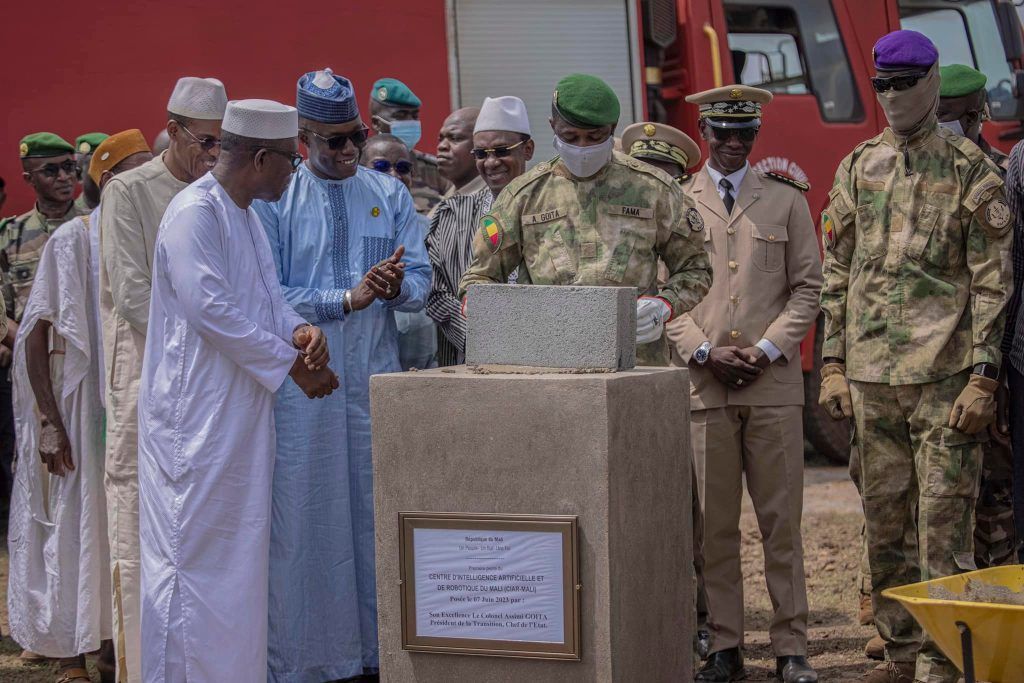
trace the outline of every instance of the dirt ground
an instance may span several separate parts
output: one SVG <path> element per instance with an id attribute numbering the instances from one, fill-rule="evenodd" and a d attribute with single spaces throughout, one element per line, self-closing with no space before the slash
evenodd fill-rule
<path id="1" fill-rule="evenodd" d="M 860 520 L 860 506 L 856 491 L 843 468 L 811 467 L 806 472 L 803 527 L 807 581 L 811 614 L 809 628 L 811 662 L 818 670 L 822 683 L 853 680 L 871 664 L 862 654 L 863 645 L 872 634 L 872 628 L 859 626 L 856 621 L 858 600 L 857 578 Z M 763 581 L 763 559 L 757 527 L 749 499 L 744 496 L 743 541 L 744 589 L 747 603 L 746 648 L 747 681 L 774 680 L 774 656 L 770 648 L 767 630 L 772 609 Z M 0 641 L 0 680 L 4 683 L 51 683 L 56 678 L 52 664 L 27 664 L 18 659 L 20 648 L 9 637 L 6 608 L 7 568 L 6 538 L 2 540 L 0 555 L 0 628 L 5 635 Z M 93 669 L 93 681 L 100 680 Z"/>

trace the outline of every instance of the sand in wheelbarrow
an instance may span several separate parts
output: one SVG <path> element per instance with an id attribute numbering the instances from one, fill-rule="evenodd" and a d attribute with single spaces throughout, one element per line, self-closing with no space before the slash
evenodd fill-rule
<path id="1" fill-rule="evenodd" d="M 963 593 L 956 593 L 941 585 L 929 586 L 929 597 L 935 599 L 981 603 L 1024 606 L 1024 592 L 1017 592 L 1005 586 L 992 584 L 974 580 L 968 579 Z"/>

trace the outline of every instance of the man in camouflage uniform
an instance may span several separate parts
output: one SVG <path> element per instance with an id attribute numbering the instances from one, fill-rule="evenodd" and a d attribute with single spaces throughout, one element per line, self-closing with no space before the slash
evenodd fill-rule
<path id="1" fill-rule="evenodd" d="M 872 81 L 890 126 L 882 134 L 858 146 L 840 165 L 821 223 L 827 245 L 821 302 L 825 317 L 821 402 L 836 419 L 854 418 L 859 453 L 875 623 L 885 642 L 885 661 L 860 679 L 872 683 L 954 683 L 960 674 L 902 607 L 881 595 L 884 589 L 974 569 L 973 530 L 985 428 L 994 418 L 1001 335 L 1009 280 L 1010 214 L 997 168 L 975 144 L 936 125 L 939 85 L 936 48 L 924 35 L 911 31 L 897 31 L 881 38 L 873 49 L 877 76 Z"/>
<path id="2" fill-rule="evenodd" d="M 36 195 L 36 203 L 32 210 L 16 217 L 0 221 L 0 283 L 8 317 L 16 323 L 20 321 L 31 287 L 41 252 L 51 233 L 64 223 L 82 214 L 75 206 L 74 193 L 81 171 L 74 157 L 74 147 L 55 134 L 42 132 L 29 135 L 21 140 L 19 148 L 24 180 L 31 185 Z M 13 413 L 11 400 L 8 357 L 7 365 L 0 367 L 0 467 L 5 477 L 3 495 L 5 499 L 10 492 L 14 439 Z"/>
<path id="3" fill-rule="evenodd" d="M 95 132 L 78 136 L 75 141 L 76 156 L 81 172 L 82 191 L 75 201 L 77 211 L 88 214 L 100 203 L 100 189 L 88 173 L 93 152 L 109 136 L 105 133 Z"/>
<path id="4" fill-rule="evenodd" d="M 371 91 L 369 109 L 371 117 L 370 126 L 376 132 L 393 134 L 404 142 L 415 158 L 412 192 L 417 212 L 424 215 L 430 212 L 449 188 L 449 183 L 440 175 L 436 156 L 419 151 L 415 147 L 421 141 L 422 131 L 419 117 L 422 102 L 407 85 L 395 78 L 381 78 L 374 83 Z"/>
<path id="5" fill-rule="evenodd" d="M 619 101 L 609 86 L 594 76 L 574 74 L 560 80 L 553 96 L 551 123 L 559 156 L 521 175 L 508 184 L 482 219 L 473 243 L 474 261 L 461 280 L 459 297 L 465 297 L 466 288 L 474 284 L 505 283 L 518 268 L 518 284 L 608 286 L 635 286 L 641 295 L 637 303 L 638 363 L 666 365 L 667 359 L 662 332 L 666 321 L 693 308 L 708 291 L 712 278 L 710 262 L 703 246 L 704 223 L 692 200 L 684 194 L 671 176 L 641 161 L 613 151 L 613 131 L 619 117 Z M 659 288 L 657 278 L 659 256 L 668 269 L 668 280 Z"/>

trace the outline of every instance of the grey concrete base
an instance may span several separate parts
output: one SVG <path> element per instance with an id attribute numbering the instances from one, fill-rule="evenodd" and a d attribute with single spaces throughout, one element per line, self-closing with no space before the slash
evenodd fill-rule
<path id="1" fill-rule="evenodd" d="M 371 380 L 380 655 L 382 680 L 389 683 L 536 683 L 675 682 L 692 680 L 693 601 L 688 373 L 685 369 L 646 368 L 617 373 L 538 375 L 483 375 L 449 369 L 375 376 Z M 398 550 L 398 514 L 403 511 L 579 515 L 580 536 L 582 661 L 531 660 L 402 651 Z"/>
<path id="2" fill-rule="evenodd" d="M 573 368 L 629 369 L 636 365 L 636 287 L 606 287 L 511 285 L 473 285 L 467 291 L 467 334 L 466 363 L 470 365 L 489 364 Z"/>

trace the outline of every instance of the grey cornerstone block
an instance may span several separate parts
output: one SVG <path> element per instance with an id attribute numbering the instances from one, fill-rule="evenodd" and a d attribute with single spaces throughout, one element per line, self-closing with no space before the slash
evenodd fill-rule
<path id="1" fill-rule="evenodd" d="M 518 285 L 473 285 L 467 290 L 467 308 L 468 326 L 466 360 L 467 365 L 500 365 L 584 369 L 630 369 L 636 365 L 636 289 L 628 287 L 597 287 Z"/>
<path id="2" fill-rule="evenodd" d="M 672 683 L 692 681 L 692 638 L 695 626 L 691 500 L 690 383 L 686 369 L 642 368 L 616 373 L 480 374 L 465 368 L 444 368 L 419 372 L 376 375 L 370 381 L 381 683 Z M 399 515 L 400 511 L 576 515 L 579 525 L 581 661 L 552 661 L 403 651 Z"/>

